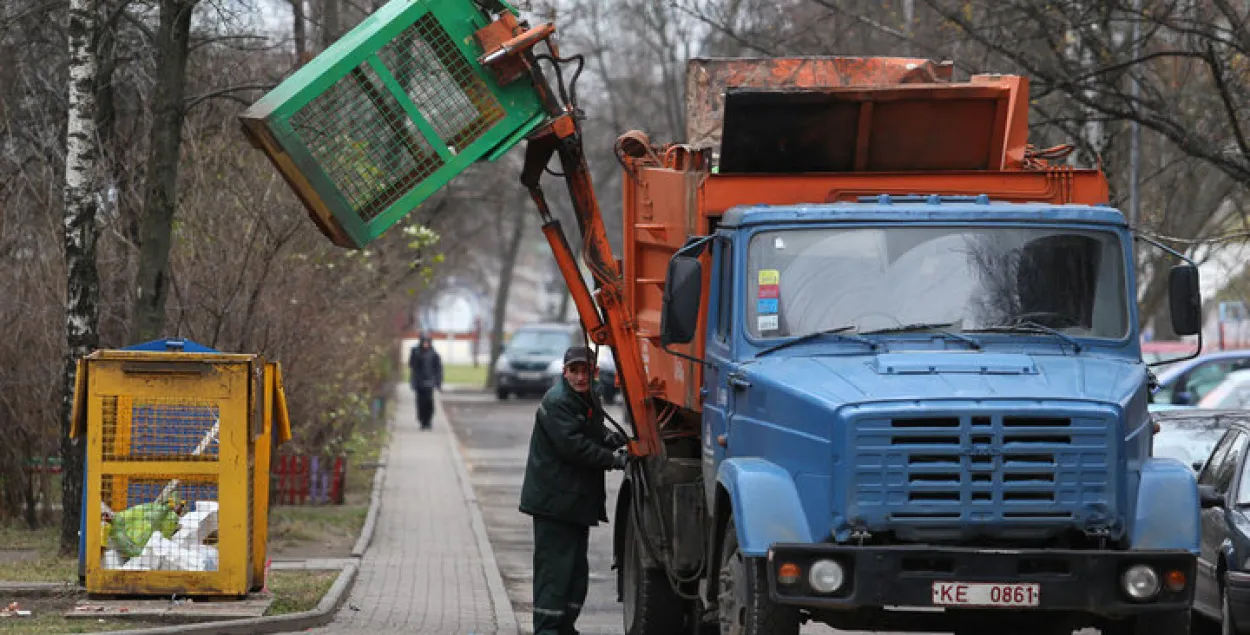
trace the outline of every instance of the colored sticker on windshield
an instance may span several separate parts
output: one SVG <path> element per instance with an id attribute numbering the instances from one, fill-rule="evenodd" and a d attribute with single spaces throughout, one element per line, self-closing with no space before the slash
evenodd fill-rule
<path id="1" fill-rule="evenodd" d="M 779 329 L 779 316 L 775 314 L 770 315 L 758 315 L 758 329 L 761 331 L 770 331 Z"/>
<path id="2" fill-rule="evenodd" d="M 758 274 L 758 285 L 775 285 L 779 284 L 779 270 L 766 269 L 764 270 L 760 270 Z"/>
<path id="3" fill-rule="evenodd" d="M 762 314 L 769 314 L 778 313 L 779 305 L 779 299 L 759 299 L 757 302 L 757 313 Z"/>
<path id="4" fill-rule="evenodd" d="M 779 298 L 779 286 L 775 284 L 771 284 L 769 285 L 760 285 L 758 288 L 758 298 L 762 299 L 775 298 Z"/>

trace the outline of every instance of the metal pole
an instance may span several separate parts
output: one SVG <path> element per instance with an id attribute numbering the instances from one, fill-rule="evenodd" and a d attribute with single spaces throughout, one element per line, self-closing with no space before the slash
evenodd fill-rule
<path id="1" fill-rule="evenodd" d="M 1130 172 L 1129 195 L 1129 222 L 1131 227 L 1136 227 L 1138 223 L 1140 210 L 1139 179 L 1140 173 L 1140 155 L 1141 133 L 1140 124 L 1136 118 L 1131 123 Z M 1133 0 L 1133 15 L 1131 31 L 1132 43 L 1132 56 L 1134 60 L 1140 58 L 1140 18 L 1142 11 L 1142 0 Z M 1132 110 L 1136 114 L 1140 90 L 1140 85 L 1135 74 L 1131 79 Z M 1136 69 L 1130 66 L 1130 73 L 1134 73 Z"/>

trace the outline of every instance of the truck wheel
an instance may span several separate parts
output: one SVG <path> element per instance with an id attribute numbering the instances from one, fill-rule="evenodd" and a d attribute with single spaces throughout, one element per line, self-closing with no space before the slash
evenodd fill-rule
<path id="1" fill-rule="evenodd" d="M 1111 624 L 1100 630 L 1105 635 L 1149 635 L 1166 633 L 1170 635 L 1190 635 L 1192 620 L 1190 608 L 1176 611 L 1143 614 L 1122 620 Z"/>
<path id="2" fill-rule="evenodd" d="M 745 557 L 739 549 L 735 522 L 731 517 L 726 524 L 718 582 L 718 606 L 721 635 L 798 635 L 800 624 L 800 615 L 796 609 L 773 603 L 770 599 L 764 559 Z"/>
<path id="3" fill-rule="evenodd" d="M 686 616 L 691 612 L 685 601 L 674 592 L 663 569 L 649 569 L 643 567 L 641 538 L 638 534 L 637 522 L 632 512 L 626 514 L 627 521 L 624 536 L 622 572 L 622 587 L 624 628 L 627 635 L 663 635 L 682 632 Z"/>
<path id="4" fill-rule="evenodd" d="M 1241 635 L 1248 632 L 1244 625 L 1237 623 L 1233 615 L 1227 590 L 1227 582 L 1221 588 L 1221 614 L 1220 631 L 1221 635 Z"/>
<path id="5" fill-rule="evenodd" d="M 506 390 L 501 388 L 496 390 L 496 396 L 498 400 L 502 401 L 506 401 L 509 396 L 509 392 Z"/>

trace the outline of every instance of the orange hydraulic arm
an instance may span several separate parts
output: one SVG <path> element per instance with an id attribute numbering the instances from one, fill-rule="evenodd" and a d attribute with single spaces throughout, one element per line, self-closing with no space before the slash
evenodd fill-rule
<path id="1" fill-rule="evenodd" d="M 542 229 L 572 296 L 586 334 L 597 345 L 609 345 L 616 361 L 623 398 L 637 437 L 629 443 L 631 453 L 637 457 L 662 453 L 662 447 L 648 398 L 647 377 L 635 331 L 637 322 L 631 317 L 624 301 L 624 281 L 611 249 L 585 158 L 574 93 L 565 88 L 558 64 L 570 61 L 582 62 L 580 56 L 562 59 L 549 39 L 554 30 L 549 24 L 525 30 L 506 12 L 501 19 L 479 32 L 478 37 L 486 51 L 481 59 L 503 78 L 518 76 L 522 67 L 528 70 L 552 121 L 527 139 L 526 156 L 521 181 L 528 188 L 542 219 Z M 582 259 L 591 272 L 596 288 L 593 294 L 584 281 L 559 222 L 553 218 L 539 181 L 553 155 L 558 156 L 576 217 L 583 246 Z M 539 61 L 549 61 L 556 69 L 559 93 L 554 93 L 539 65 Z M 533 54 L 532 48 L 540 42 L 547 42 L 551 55 Z"/>

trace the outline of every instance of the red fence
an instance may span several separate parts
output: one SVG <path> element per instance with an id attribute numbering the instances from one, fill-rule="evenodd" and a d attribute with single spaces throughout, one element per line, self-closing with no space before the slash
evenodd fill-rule
<path id="1" fill-rule="evenodd" d="M 284 505 L 297 505 L 344 504 L 346 481 L 346 460 L 343 456 L 331 457 L 308 455 L 280 455 L 275 458 L 271 472 L 271 504 Z"/>

